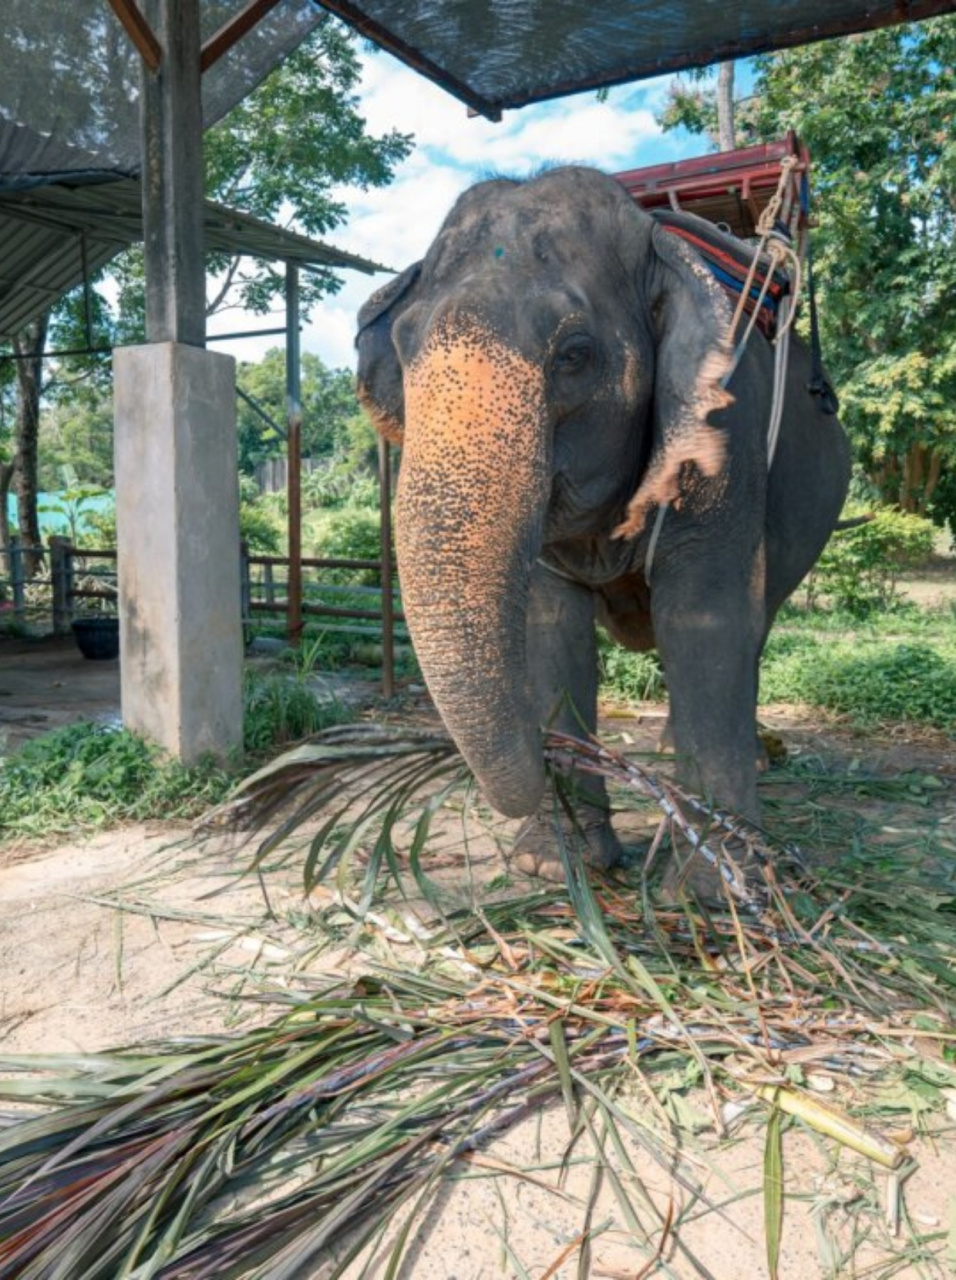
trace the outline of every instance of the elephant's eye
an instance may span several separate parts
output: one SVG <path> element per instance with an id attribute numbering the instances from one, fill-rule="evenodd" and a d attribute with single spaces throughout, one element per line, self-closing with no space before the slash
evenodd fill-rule
<path id="1" fill-rule="evenodd" d="M 592 360 L 594 353 L 594 344 L 591 338 L 585 334 L 573 334 L 564 339 L 559 346 L 554 357 L 553 365 L 556 372 L 564 374 L 576 373 L 584 369 Z"/>

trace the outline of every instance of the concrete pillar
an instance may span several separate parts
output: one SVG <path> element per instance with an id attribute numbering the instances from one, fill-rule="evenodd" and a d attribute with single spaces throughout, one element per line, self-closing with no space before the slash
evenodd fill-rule
<path id="1" fill-rule="evenodd" d="M 241 666 L 243 657 L 234 364 L 230 356 L 178 343 L 153 343 L 114 351 L 115 437 L 119 609 L 121 620 L 121 701 L 124 726 L 157 742 L 188 764 L 207 751 L 221 757 L 242 744 Z"/>

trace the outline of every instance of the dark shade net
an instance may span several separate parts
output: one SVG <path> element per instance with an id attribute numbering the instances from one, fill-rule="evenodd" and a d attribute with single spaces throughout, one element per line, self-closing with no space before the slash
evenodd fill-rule
<path id="1" fill-rule="evenodd" d="M 138 108 L 140 58 L 106 0 L 4 0 L 0 9 L 0 188 L 29 186 L 65 175 L 90 177 L 99 174 L 129 175 L 138 172 L 140 155 Z M 309 0 L 284 0 L 203 76 L 203 116 L 207 128 L 247 95 L 326 15 Z M 201 0 L 202 32 L 204 41 L 244 6 L 247 0 Z"/>
<path id="2" fill-rule="evenodd" d="M 589 88 L 623 82 L 831 36 L 955 11 L 956 0 L 326 0 L 326 7 L 485 114 Z"/>

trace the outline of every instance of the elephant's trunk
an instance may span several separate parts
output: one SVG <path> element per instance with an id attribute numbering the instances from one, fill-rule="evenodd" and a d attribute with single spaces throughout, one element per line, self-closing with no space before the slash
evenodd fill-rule
<path id="1" fill-rule="evenodd" d="M 445 317 L 436 326 L 405 373 L 405 437 L 396 508 L 396 538 L 404 608 L 422 671 L 437 708 L 491 804 L 504 815 L 521 816 L 535 811 L 543 793 L 544 771 L 537 714 L 529 702 L 526 662 L 526 611 L 531 570 L 539 550 L 549 484 L 549 448 L 543 422 L 543 375 L 539 368 L 499 340 L 474 317 Z"/>

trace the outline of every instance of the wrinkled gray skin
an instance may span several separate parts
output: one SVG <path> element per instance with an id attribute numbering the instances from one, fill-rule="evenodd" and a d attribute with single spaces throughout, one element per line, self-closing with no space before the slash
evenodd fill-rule
<path id="1" fill-rule="evenodd" d="M 785 409 L 776 459 L 768 475 L 766 438 L 772 395 L 772 347 L 756 332 L 723 393 L 720 382 L 729 365 L 731 304 L 687 246 L 658 227 L 612 179 L 586 168 L 553 169 L 526 183 L 496 180 L 478 184 L 459 199 L 424 259 L 375 294 L 361 311 L 358 337 L 360 394 L 381 431 L 404 446 L 396 509 L 396 536 L 405 611 L 425 678 L 440 713 L 494 807 L 510 816 L 538 814 L 544 786 L 540 725 L 594 728 L 596 711 L 595 617 L 625 646 L 659 649 L 670 693 L 670 725 L 681 777 L 692 789 L 757 818 L 755 724 L 759 658 L 772 618 L 820 554 L 841 510 L 849 477 L 849 451 L 842 429 L 808 392 L 809 354 L 793 339 Z M 619 855 L 601 786 L 590 783 L 592 808 L 582 801 L 592 860 L 607 866 Z M 552 825 L 543 811 L 518 840 L 533 866 L 555 856 Z M 647 587 L 643 568 L 656 510 L 670 499 Z"/>

